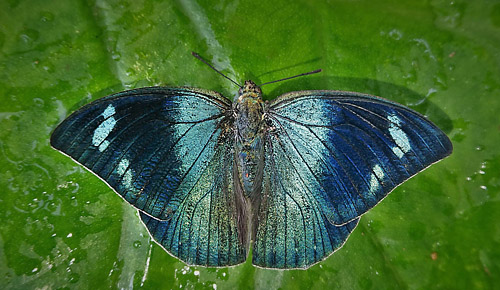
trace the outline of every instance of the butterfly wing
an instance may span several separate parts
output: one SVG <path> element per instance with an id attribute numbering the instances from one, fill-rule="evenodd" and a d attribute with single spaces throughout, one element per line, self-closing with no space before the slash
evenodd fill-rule
<path id="1" fill-rule="evenodd" d="M 446 135 L 436 126 L 420 114 L 401 105 L 368 95 L 346 92 L 330 91 L 291 92 L 282 96 L 270 106 L 269 114 L 280 138 L 287 140 L 287 152 L 296 156 L 303 173 L 311 181 L 309 186 L 320 194 L 324 210 L 331 213 L 328 217 L 333 224 L 342 225 L 358 217 L 374 206 L 396 187 L 415 174 L 452 153 L 452 144 Z"/>
<path id="2" fill-rule="evenodd" d="M 237 193 L 228 185 L 233 178 L 225 171 L 232 168 L 232 159 L 222 159 L 229 145 L 222 145 L 225 140 L 232 140 L 231 119 L 227 116 L 232 102 L 216 93 L 197 89 L 152 87 L 122 92 L 96 101 L 81 108 L 70 116 L 56 128 L 51 137 L 52 146 L 71 157 L 102 179 L 121 196 L 140 211 L 142 218 L 154 238 L 173 255 L 191 264 L 216 265 L 227 265 L 242 262 L 246 256 L 244 233 L 237 227 L 238 201 Z M 222 245 L 217 253 L 210 252 L 211 245 Z"/>
<path id="3" fill-rule="evenodd" d="M 396 187 L 415 174 L 452 153 L 452 144 L 442 131 L 421 115 L 403 106 L 371 96 L 356 93 L 333 91 L 306 91 L 285 94 L 270 104 L 267 114 L 269 127 L 266 139 L 266 167 L 263 180 L 263 198 L 259 212 L 254 250 L 254 263 L 266 267 L 290 268 L 307 267 L 329 255 L 334 249 L 342 244 L 356 225 L 360 216 L 379 202 Z M 278 241 L 273 244 L 269 236 L 274 236 Z"/>
<path id="4" fill-rule="evenodd" d="M 290 140 L 283 136 L 275 135 L 274 133 L 267 134 L 265 142 L 265 162 L 262 183 L 262 192 L 258 206 L 256 228 L 253 249 L 253 264 L 265 268 L 291 269 L 296 268 L 307 268 L 313 264 L 322 260 L 341 247 L 359 221 L 356 219 L 342 226 L 337 226 L 328 221 L 315 191 L 309 184 L 309 175 L 303 173 L 304 167 L 291 148 Z"/>
<path id="5" fill-rule="evenodd" d="M 234 136 L 228 136 L 220 140 L 221 144 L 217 148 L 215 153 L 197 182 L 192 188 L 190 194 L 186 196 L 179 209 L 173 214 L 171 219 L 164 221 L 157 220 L 141 212 L 141 218 L 152 236 L 170 253 L 190 265 L 219 266 L 235 265 L 244 262 L 246 258 L 245 237 L 238 233 L 245 233 L 245 229 L 238 228 L 238 225 L 245 224 L 242 202 L 243 196 L 237 187 L 233 187 L 233 158 L 234 154 L 232 149 Z M 240 210 L 237 214 L 236 209 Z"/>

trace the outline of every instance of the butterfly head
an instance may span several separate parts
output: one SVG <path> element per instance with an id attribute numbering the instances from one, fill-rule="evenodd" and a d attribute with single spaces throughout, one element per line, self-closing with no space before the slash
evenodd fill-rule
<path id="1" fill-rule="evenodd" d="M 253 81 L 249 80 L 246 80 L 244 84 L 239 90 L 238 93 L 240 97 L 240 98 L 244 96 L 247 97 L 261 98 L 262 94 L 262 91 L 260 87 L 256 85 Z"/>

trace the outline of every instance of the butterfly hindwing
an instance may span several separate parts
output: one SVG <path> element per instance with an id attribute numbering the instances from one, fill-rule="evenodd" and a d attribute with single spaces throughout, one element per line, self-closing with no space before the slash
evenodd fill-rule
<path id="1" fill-rule="evenodd" d="M 232 147 L 234 139 L 231 135 L 226 138 L 222 139 L 207 167 L 200 173 L 199 178 L 180 204 L 179 209 L 172 214 L 170 219 L 163 221 L 158 220 L 141 213 L 141 218 L 152 236 L 169 252 L 183 261 L 190 265 L 219 266 L 235 265 L 245 261 L 247 249 L 246 237 L 242 235 L 246 231 L 238 229 L 239 215 L 237 209 L 241 209 L 241 202 L 242 194 L 233 187 L 233 165 L 231 161 L 233 156 Z"/>
<path id="2" fill-rule="evenodd" d="M 166 223 L 175 221 L 183 224 L 173 229 L 173 234 L 169 238 L 183 241 L 191 235 L 190 245 L 179 246 L 178 250 L 165 245 L 164 240 L 156 240 L 175 255 L 188 262 L 205 257 L 212 257 L 200 262 L 209 265 L 226 265 L 242 262 L 245 257 L 244 235 L 236 226 L 237 211 L 233 187 L 223 186 L 221 182 L 227 183 L 233 178 L 225 174 L 228 167 L 232 167 L 232 160 L 222 158 L 226 151 L 223 140 L 233 140 L 232 131 L 228 130 L 229 122 L 226 114 L 232 103 L 217 93 L 198 89 L 153 87 L 126 91 L 92 102 L 75 112 L 56 128 L 51 138 L 52 146 L 71 157 L 102 179 L 127 201 L 139 210 L 142 218 L 155 238 L 166 238 L 150 228 L 153 223 L 160 223 L 163 228 Z M 210 233 L 209 243 L 222 245 L 218 256 L 208 252 L 208 244 L 199 243 L 199 239 L 207 239 L 206 233 Z M 192 226 L 185 222 L 206 223 L 206 230 L 193 235 Z M 199 206 L 211 211 L 198 211 Z M 187 252 L 181 252 L 188 246 L 192 248 Z M 221 176 L 213 180 L 206 179 L 214 176 Z M 226 214 L 221 221 L 221 213 Z"/>
<path id="3" fill-rule="evenodd" d="M 253 264 L 265 268 L 278 268 L 283 269 L 306 268 L 324 259 L 342 246 L 358 222 L 358 218 L 342 226 L 333 225 L 322 210 L 324 201 L 314 189 L 309 186 L 309 180 L 304 179 L 302 160 L 298 159 L 292 148 L 293 146 L 286 137 L 271 133 L 266 136 L 265 160 L 261 199 L 259 204 L 253 252 Z"/>
<path id="4" fill-rule="evenodd" d="M 288 93 L 275 100 L 269 107 L 268 116 L 271 129 L 269 135 L 282 140 L 286 154 L 290 155 L 301 179 L 306 183 L 309 190 L 317 194 L 316 199 L 322 211 L 334 225 L 342 225 L 356 219 L 379 202 L 397 186 L 420 171 L 450 154 L 452 150 L 451 142 L 443 132 L 420 114 L 400 105 L 371 96 L 356 93 L 333 91 L 305 91 Z"/>

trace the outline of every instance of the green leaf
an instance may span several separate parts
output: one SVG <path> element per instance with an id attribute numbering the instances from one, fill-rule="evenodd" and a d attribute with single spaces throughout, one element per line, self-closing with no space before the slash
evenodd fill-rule
<path id="1" fill-rule="evenodd" d="M 500 4 L 493 1 L 381 1 L 198 1 L 61 1 L 10 0 L 0 2 L 0 235 L 0 289 L 59 288 L 89 289 L 116 288 L 276 289 L 333 288 L 363 289 L 438 288 L 446 289 L 491 288 L 500 283 L 500 154 L 498 148 L 500 141 Z M 404 184 L 364 217 L 343 248 L 326 260 L 306 270 L 278 271 L 254 268 L 249 261 L 241 266 L 217 269 L 185 266 L 152 242 L 134 210 L 96 177 L 50 147 L 48 140 L 52 131 L 70 112 L 94 99 L 129 88 L 153 85 L 188 86 L 216 90 L 230 97 L 236 93 L 236 87 L 192 57 L 190 51 L 197 51 L 238 83 L 248 78 L 261 83 L 321 68 L 323 73 L 263 87 L 266 98 L 271 99 L 287 91 L 311 89 L 336 89 L 369 93 L 402 103 L 426 115 L 449 135 L 455 147 L 452 155 Z"/>

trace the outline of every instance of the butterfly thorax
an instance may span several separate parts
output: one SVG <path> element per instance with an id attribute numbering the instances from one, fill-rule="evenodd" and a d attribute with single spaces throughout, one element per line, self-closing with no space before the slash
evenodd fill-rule
<path id="1" fill-rule="evenodd" d="M 240 172 L 238 172 L 240 181 L 245 195 L 249 198 L 257 189 L 259 177 L 262 168 L 263 142 L 264 127 L 265 123 L 263 119 L 264 111 L 264 102 L 262 99 L 262 91 L 253 81 L 245 81 L 244 85 L 239 91 L 239 96 L 233 107 L 235 118 L 234 126 L 235 132 L 235 150 L 237 166 Z"/>

